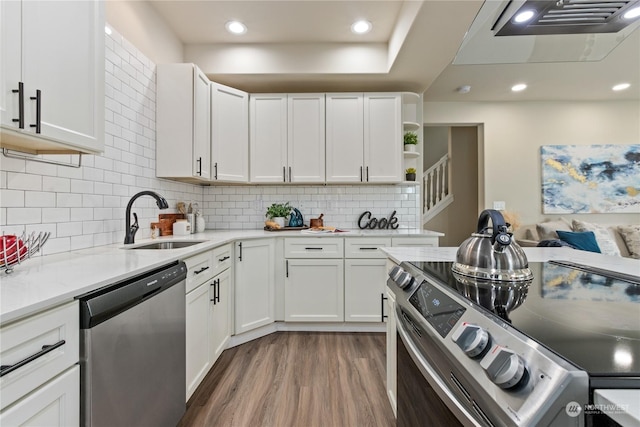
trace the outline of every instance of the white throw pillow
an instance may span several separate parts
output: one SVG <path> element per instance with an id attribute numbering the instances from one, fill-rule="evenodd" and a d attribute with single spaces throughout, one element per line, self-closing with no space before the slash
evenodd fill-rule
<path id="1" fill-rule="evenodd" d="M 621 256 L 620 251 L 615 241 L 614 237 L 605 226 L 595 224 L 577 220 L 573 220 L 572 223 L 574 231 L 580 232 L 591 231 L 595 234 L 596 241 L 601 250 L 602 254 L 618 256 Z"/>
<path id="2" fill-rule="evenodd" d="M 550 221 L 536 224 L 536 230 L 538 234 L 540 240 L 555 240 L 560 238 L 556 232 L 557 230 L 568 231 L 573 231 L 569 222 L 563 218 L 559 218 L 561 219 L 554 221 Z"/>
<path id="3" fill-rule="evenodd" d="M 629 251 L 631 257 L 636 259 L 640 259 L 640 225 L 628 225 L 626 226 L 619 226 L 618 229 L 619 232 L 622 236 L 625 243 Z"/>

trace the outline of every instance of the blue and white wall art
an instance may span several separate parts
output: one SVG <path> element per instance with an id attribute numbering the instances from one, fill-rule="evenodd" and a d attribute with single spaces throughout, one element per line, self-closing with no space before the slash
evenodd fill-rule
<path id="1" fill-rule="evenodd" d="M 640 213 L 640 144 L 632 145 L 598 145 L 586 146 L 564 145 L 541 146 L 543 214 L 584 213 Z"/>

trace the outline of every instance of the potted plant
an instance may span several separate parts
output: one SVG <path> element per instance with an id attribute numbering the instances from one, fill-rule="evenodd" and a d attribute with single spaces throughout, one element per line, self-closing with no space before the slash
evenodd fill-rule
<path id="1" fill-rule="evenodd" d="M 287 216 L 291 213 L 292 208 L 289 204 L 289 202 L 285 203 L 286 204 L 274 203 L 268 207 L 265 216 L 271 219 L 275 222 L 281 227 L 285 227 L 285 220 Z"/>
<path id="2" fill-rule="evenodd" d="M 416 169 L 414 168 L 407 168 L 405 172 L 406 174 L 406 180 L 409 181 L 415 181 L 416 179 Z"/>
<path id="3" fill-rule="evenodd" d="M 416 151 L 416 146 L 418 143 L 418 137 L 416 133 L 414 132 L 408 132 L 404 134 L 404 150 L 407 151 L 412 151 L 412 152 Z"/>

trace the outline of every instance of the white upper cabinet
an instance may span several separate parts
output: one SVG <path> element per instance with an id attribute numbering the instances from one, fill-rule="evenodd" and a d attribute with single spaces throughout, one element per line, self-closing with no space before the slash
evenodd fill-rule
<path id="1" fill-rule="evenodd" d="M 288 182 L 299 183 L 325 183 L 325 93 L 320 94 L 288 94 Z"/>
<path id="2" fill-rule="evenodd" d="M 211 83 L 211 144 L 212 148 L 213 180 L 224 182 L 248 182 L 249 178 L 249 126 L 248 93 L 216 83 Z"/>
<path id="3" fill-rule="evenodd" d="M 365 182 L 401 182 L 404 176 L 402 168 L 402 108 L 401 93 L 365 93 L 364 98 L 364 146 Z"/>
<path id="4" fill-rule="evenodd" d="M 401 117 L 402 107 L 400 93 L 337 93 L 327 94 L 326 143 L 327 157 L 327 182 L 379 182 L 390 183 L 399 182 L 403 179 L 402 166 L 402 121 Z"/>
<path id="5" fill-rule="evenodd" d="M 325 94 L 262 94 L 250 96 L 250 181 L 256 183 L 323 183 L 325 179 Z"/>
<path id="6" fill-rule="evenodd" d="M 362 182 L 364 170 L 364 106 L 362 93 L 335 93 L 326 95 L 326 182 Z"/>
<path id="7" fill-rule="evenodd" d="M 34 153 L 68 152 L 100 153 L 104 146 L 104 63 L 105 57 L 104 24 L 104 2 L 96 1 L 59 2 L 55 1 L 2 1 L 0 5 L 1 42 L 0 86 L 0 107 L 2 132 L 0 140 L 3 147 Z"/>
<path id="8" fill-rule="evenodd" d="M 287 94 L 260 94 L 250 96 L 250 181 L 256 183 L 281 183 L 287 181 Z"/>
<path id="9" fill-rule="evenodd" d="M 210 117 L 210 82 L 204 73 L 194 64 L 161 64 L 157 66 L 156 157 L 156 173 L 157 177 L 184 179 L 191 181 L 209 181 L 211 177 L 211 140 Z"/>

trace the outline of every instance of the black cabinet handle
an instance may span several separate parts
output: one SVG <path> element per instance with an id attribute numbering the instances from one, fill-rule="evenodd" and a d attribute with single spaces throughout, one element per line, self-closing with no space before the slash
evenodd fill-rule
<path id="1" fill-rule="evenodd" d="M 194 272 L 194 274 L 199 274 L 209 269 L 211 267 L 207 266 L 206 267 L 202 267 L 201 269 Z"/>
<path id="2" fill-rule="evenodd" d="M 292 182 L 292 169 L 290 165 L 289 168 L 289 182 Z"/>
<path id="3" fill-rule="evenodd" d="M 201 176 L 202 176 L 202 157 L 197 158 L 198 168 L 197 174 Z"/>
<path id="4" fill-rule="evenodd" d="M 30 124 L 30 127 L 35 127 L 36 129 L 36 133 L 39 134 L 41 133 L 41 90 L 37 89 L 39 90 L 36 90 L 36 96 L 34 97 L 30 97 L 31 100 L 35 100 L 36 102 L 36 123 L 34 124 Z"/>
<path id="5" fill-rule="evenodd" d="M 286 182 L 286 166 L 283 166 L 283 182 Z"/>
<path id="6" fill-rule="evenodd" d="M 24 83 L 19 81 L 18 85 L 18 89 L 13 89 L 11 93 L 18 93 L 18 97 L 19 97 L 18 101 L 19 111 L 18 110 L 19 116 L 17 119 L 12 119 L 13 122 L 18 122 L 18 129 L 24 129 Z"/>
<path id="7" fill-rule="evenodd" d="M 362 183 L 363 179 L 363 168 L 364 167 L 360 166 L 360 180 Z"/>
<path id="8" fill-rule="evenodd" d="M 218 162 L 214 163 L 214 179 L 218 180 L 218 163 L 216 163 Z"/>
<path id="9" fill-rule="evenodd" d="M 389 317 L 388 316 L 384 314 L 384 307 L 385 303 L 384 301 L 388 299 L 383 292 L 382 294 L 381 292 L 381 322 L 384 322 L 384 319 Z"/>
<path id="10" fill-rule="evenodd" d="M 52 345 L 43 345 L 41 351 L 38 352 L 22 360 L 15 364 L 11 365 L 4 365 L 0 366 L 0 377 L 10 373 L 31 362 L 64 345 L 66 342 L 64 339 Z"/>
<path id="11" fill-rule="evenodd" d="M 226 256 L 222 258 L 219 258 L 218 260 L 219 262 L 223 262 L 230 258 L 230 256 Z"/>
<path id="12" fill-rule="evenodd" d="M 219 303 L 220 301 L 220 279 L 217 279 L 217 284 L 216 286 L 217 288 L 216 303 Z"/>
<path id="13" fill-rule="evenodd" d="M 289 267 L 288 260 L 286 260 L 286 276 L 288 279 L 289 275 Z"/>
<path id="14" fill-rule="evenodd" d="M 379 248 L 375 247 L 361 247 L 358 249 L 363 250 L 376 250 Z"/>
<path id="15" fill-rule="evenodd" d="M 367 165 L 366 170 L 366 181 L 369 182 L 369 168 Z"/>
<path id="16" fill-rule="evenodd" d="M 213 302 L 215 306 L 216 302 L 216 297 L 217 293 L 216 288 L 217 280 L 215 280 L 210 284 L 210 288 L 211 286 L 213 287 L 213 291 L 214 293 L 213 298 L 210 298 L 210 302 Z"/>
<path id="17" fill-rule="evenodd" d="M 320 250 L 320 251 L 324 249 L 321 247 L 305 247 L 305 250 Z"/>
<path id="18" fill-rule="evenodd" d="M 239 261 L 242 261 L 242 242 L 239 242 Z"/>

